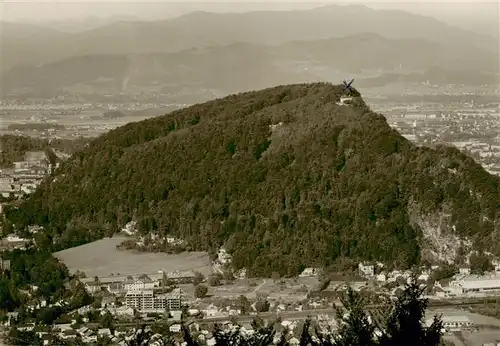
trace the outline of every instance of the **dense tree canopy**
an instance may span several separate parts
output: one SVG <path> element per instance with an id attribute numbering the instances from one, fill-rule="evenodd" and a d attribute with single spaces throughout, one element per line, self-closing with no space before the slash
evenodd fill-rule
<path id="1" fill-rule="evenodd" d="M 327 267 L 345 258 L 375 260 L 407 267 L 420 261 L 421 231 L 412 218 L 416 211 L 423 217 L 429 212 L 444 211 L 450 215 L 457 234 L 472 238 L 476 245 L 495 251 L 499 243 L 495 223 L 499 206 L 499 179 L 490 175 L 471 159 L 449 147 L 417 148 L 389 126 L 383 116 L 370 111 L 356 91 L 353 105 L 341 106 L 336 104 L 343 92 L 342 87 L 323 83 L 282 86 L 230 96 L 115 129 L 97 139 L 86 149 L 77 153 L 64 164 L 54 180 L 45 182 L 18 210 L 7 209 L 7 217 L 18 227 L 29 224 L 44 224 L 50 237 L 64 240 L 70 246 L 112 233 L 132 219 L 138 221 L 141 231 L 168 234 L 185 239 L 189 249 L 209 250 L 225 244 L 232 254 L 235 269 L 246 267 L 251 275 L 295 275 L 305 267 Z"/>
<path id="2" fill-rule="evenodd" d="M 3 251 L 0 255 L 3 260 L 10 260 L 10 270 L 5 270 L 0 273 L 0 309 L 6 311 L 13 311 L 18 308 L 23 309 L 25 308 L 26 299 L 23 299 L 21 291 L 30 292 L 32 300 L 37 301 L 45 300 L 49 303 L 53 303 L 66 297 L 69 303 L 68 308 L 77 308 L 89 303 L 92 299 L 85 290 L 82 284 L 66 286 L 70 278 L 70 275 L 67 268 L 55 258 L 51 254 L 50 250 L 40 250 L 36 249 L 32 246 L 25 250 Z M 22 319 L 26 319 L 35 318 L 39 321 L 52 321 L 59 317 L 64 310 L 59 311 L 51 309 L 41 310 L 37 316 L 31 315 L 25 311 Z"/>

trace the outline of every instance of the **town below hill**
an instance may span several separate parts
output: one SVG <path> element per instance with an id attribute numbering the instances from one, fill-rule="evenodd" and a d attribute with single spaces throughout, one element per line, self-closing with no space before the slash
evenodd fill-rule
<path id="1" fill-rule="evenodd" d="M 221 247 L 209 271 L 188 270 L 187 263 L 195 268 L 197 254 L 191 254 L 191 261 L 184 255 L 168 255 L 156 266 L 138 265 L 133 262 L 152 263 L 150 259 L 142 262 L 140 253 L 116 249 L 116 244 L 126 238 L 122 236 L 115 241 L 111 238 L 54 254 L 68 265 L 74 276 L 75 291 L 72 296 L 55 301 L 41 297 L 37 294 L 39 287 L 32 285 L 26 288 L 29 313 L 17 311 L 6 313 L 5 327 L 14 327 L 18 334 L 10 334 L 7 339 L 16 335 L 26 337 L 33 333 L 35 339 L 48 340 L 49 344 L 61 341 L 120 345 L 134 337 L 142 323 L 155 339 L 168 337 L 181 341 L 187 326 L 194 337 L 209 344 L 215 343 L 215 327 L 229 328 L 238 325 L 243 336 L 248 338 L 265 325 L 272 325 L 278 333 L 284 333 L 290 345 L 300 338 L 304 323 L 312 323 L 322 332 L 340 331 L 343 322 L 337 315 L 337 308 L 347 308 L 344 298 L 350 288 L 364 300 L 363 309 L 374 326 L 383 326 L 389 302 L 401 295 L 414 278 L 421 288 L 423 296 L 428 299 L 428 310 L 424 317 L 427 326 L 431 325 L 434 315 L 441 316 L 444 339 L 452 343 L 459 334 L 468 342 L 480 340 L 495 341 L 494 334 L 500 327 L 497 306 L 500 295 L 500 263 L 496 262 L 494 267 L 480 258 L 473 258 L 470 266 L 457 267 L 445 265 L 424 266 L 410 270 L 389 270 L 381 263 L 359 263 L 357 270 L 349 275 L 332 275 L 319 268 L 307 268 L 298 276 L 286 279 L 274 274 L 272 278 L 247 278 L 244 272 L 232 274 L 228 269 L 232 260 L 231 255 Z M 96 270 L 106 273 L 104 267 L 89 267 L 88 262 L 93 260 L 82 254 L 97 250 L 95 257 L 99 258 L 105 251 L 109 261 L 103 266 L 112 271 L 117 260 L 109 255 L 114 252 L 130 258 L 126 261 L 120 258 L 121 263 L 132 263 L 131 268 L 121 265 L 122 273 L 114 272 L 98 275 Z M 12 260 L 3 260 L 0 265 L 4 271 L 14 273 L 19 269 Z M 168 271 L 176 261 L 181 261 L 185 270 Z M 128 237 L 134 232 L 131 224 L 122 231 Z M 89 268 L 87 273 L 79 269 Z"/>

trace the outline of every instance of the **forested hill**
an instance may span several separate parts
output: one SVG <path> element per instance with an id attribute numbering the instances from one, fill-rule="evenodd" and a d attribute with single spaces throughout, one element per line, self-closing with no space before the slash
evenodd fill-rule
<path id="1" fill-rule="evenodd" d="M 16 211 L 7 210 L 7 217 L 18 226 L 33 223 L 46 225 L 49 234 L 68 246 L 90 237 L 86 230 L 99 237 L 117 230 L 132 218 L 138 221 L 142 230 L 169 234 L 187 239 L 192 249 L 214 249 L 224 243 L 232 253 L 236 268 L 247 267 L 253 275 L 267 275 L 276 270 L 283 275 L 297 274 L 304 266 L 328 266 L 350 259 L 377 260 L 401 266 L 407 266 L 419 262 L 423 248 L 436 257 L 440 255 L 439 244 L 421 238 L 425 235 L 445 236 L 447 232 L 473 239 L 475 247 L 498 251 L 500 231 L 496 219 L 500 205 L 499 179 L 488 174 L 476 163 L 453 148 L 417 148 L 389 126 L 384 117 L 371 111 L 358 96 L 350 106 L 336 105 L 343 91 L 342 87 L 324 83 L 280 86 L 263 90 L 233 95 L 170 113 L 164 116 L 126 125 L 98 138 L 86 149 L 65 162 L 52 181 L 43 185 Z"/>

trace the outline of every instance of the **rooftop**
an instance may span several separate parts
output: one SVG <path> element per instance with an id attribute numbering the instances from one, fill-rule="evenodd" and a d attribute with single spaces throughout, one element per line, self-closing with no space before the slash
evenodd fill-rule
<path id="1" fill-rule="evenodd" d="M 445 323 L 471 323 L 472 321 L 467 316 L 463 315 L 446 315 L 442 316 L 442 321 Z"/>

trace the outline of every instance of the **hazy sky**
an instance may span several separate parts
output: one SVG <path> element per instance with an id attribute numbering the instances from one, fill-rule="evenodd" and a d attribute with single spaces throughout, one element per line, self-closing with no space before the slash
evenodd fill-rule
<path id="1" fill-rule="evenodd" d="M 399 0 L 390 0 L 382 2 L 370 0 L 328 1 L 324 2 L 310 1 L 222 1 L 176 2 L 164 0 L 143 1 L 137 0 L 128 1 L 120 0 L 110 0 L 106 1 L 92 0 L 79 1 L 73 0 L 0 0 L 0 19 L 11 21 L 37 21 L 75 19 L 81 19 L 91 16 L 104 18 L 114 16 L 133 16 L 143 19 L 158 19 L 171 17 L 195 10 L 201 10 L 223 12 L 230 12 L 254 10 L 276 10 L 312 8 L 330 3 L 363 3 L 373 8 L 396 9 L 402 9 L 416 13 L 430 15 L 444 20 L 449 19 L 455 19 L 463 21 L 472 20 L 477 22 L 481 18 L 487 18 L 490 23 L 495 19 L 498 24 L 499 8 L 497 0 L 475 1 L 439 0 L 430 1 L 416 0 L 411 1 Z"/>

